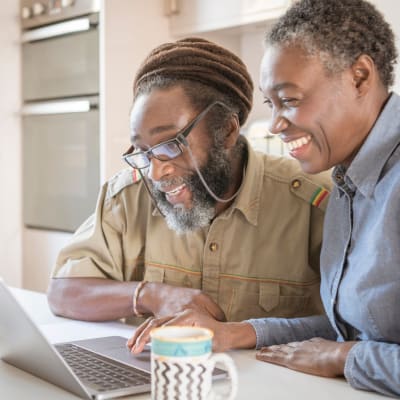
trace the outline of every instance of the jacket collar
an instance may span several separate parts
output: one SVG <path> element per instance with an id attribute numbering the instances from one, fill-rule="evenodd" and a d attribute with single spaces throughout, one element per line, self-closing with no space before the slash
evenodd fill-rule
<path id="1" fill-rule="evenodd" d="M 370 197 L 373 193 L 384 167 L 394 150 L 400 144 L 400 120 L 398 117 L 400 114 L 400 98 L 397 94 L 392 93 L 368 136 L 347 170 L 344 179 L 348 186 L 357 188 L 365 197 Z M 344 167 L 338 166 L 333 173 L 340 171 Z"/>

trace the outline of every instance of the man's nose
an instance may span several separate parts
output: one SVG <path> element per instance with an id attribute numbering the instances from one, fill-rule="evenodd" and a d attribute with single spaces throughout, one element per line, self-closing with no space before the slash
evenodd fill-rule
<path id="1" fill-rule="evenodd" d="M 167 175 L 171 174 L 173 170 L 173 167 L 171 163 L 167 161 L 161 161 L 151 156 L 150 161 L 150 165 L 148 171 L 148 178 L 153 181 L 159 181 L 164 177 Z"/>
<path id="2" fill-rule="evenodd" d="M 269 129 L 270 133 L 275 134 L 279 134 L 289 126 L 289 124 L 288 120 L 281 115 L 280 112 L 273 112 L 273 114 L 269 122 Z"/>

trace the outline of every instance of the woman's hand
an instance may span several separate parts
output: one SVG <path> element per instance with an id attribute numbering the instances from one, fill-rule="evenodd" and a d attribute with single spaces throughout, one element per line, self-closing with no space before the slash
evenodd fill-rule
<path id="1" fill-rule="evenodd" d="M 221 322 L 211 317 L 210 314 L 191 309 L 188 309 L 174 315 L 158 318 L 150 317 L 144 323 L 137 328 L 132 337 L 128 340 L 127 345 L 134 354 L 140 353 L 143 349 L 145 345 L 150 339 L 150 333 L 152 329 L 162 326 L 179 325 L 204 327 L 212 330 L 214 334 L 213 339 L 213 350 L 219 352 L 228 350 L 232 348 L 248 348 L 255 347 L 256 341 L 255 331 L 251 325 L 247 323 L 231 323 Z"/>
<path id="2" fill-rule="evenodd" d="M 341 343 L 320 338 L 313 338 L 313 339 L 301 342 L 294 342 L 286 344 L 263 347 L 256 355 L 257 359 L 263 361 L 287 367 L 291 369 L 310 374 L 326 377 L 335 377 L 344 375 L 344 368 L 347 355 L 351 348 L 356 342 L 345 342 Z"/>

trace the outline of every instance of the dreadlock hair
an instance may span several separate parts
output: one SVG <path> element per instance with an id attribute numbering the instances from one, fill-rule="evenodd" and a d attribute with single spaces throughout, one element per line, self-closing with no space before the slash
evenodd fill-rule
<path id="1" fill-rule="evenodd" d="M 372 58 L 377 68 L 382 83 L 388 88 L 393 84 L 394 78 L 393 71 L 397 56 L 394 34 L 390 26 L 379 11 L 371 4 L 364 0 L 300 0 L 293 5 L 278 21 L 266 35 L 266 45 L 300 46 L 308 55 L 318 55 L 328 72 L 333 73 L 340 72 L 353 64 L 360 55 L 365 54 Z"/>
<path id="2" fill-rule="evenodd" d="M 253 88 L 252 80 L 245 65 L 240 58 L 228 50 L 212 42 L 199 38 L 186 38 L 172 43 L 166 43 L 152 50 L 140 67 L 136 74 L 133 85 L 134 99 L 142 94 L 150 92 L 154 89 L 165 89 L 176 86 L 181 87 L 194 108 L 199 112 L 214 101 L 218 100 L 226 104 L 231 109 L 230 113 L 223 107 L 217 105 L 208 113 L 206 121 L 208 130 L 213 133 L 216 141 L 232 114 L 237 114 L 241 127 L 245 122 L 252 106 Z"/>

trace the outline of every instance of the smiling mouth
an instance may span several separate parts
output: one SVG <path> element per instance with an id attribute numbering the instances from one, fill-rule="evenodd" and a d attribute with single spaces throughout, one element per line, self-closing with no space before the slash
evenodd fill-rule
<path id="1" fill-rule="evenodd" d="M 166 192 L 165 191 L 165 195 L 171 197 L 178 196 L 186 186 L 186 184 L 183 184 L 170 191 Z"/>
<path id="2" fill-rule="evenodd" d="M 306 145 L 311 142 L 311 136 L 309 135 L 305 136 L 304 136 L 298 139 L 293 140 L 285 143 L 289 151 L 294 151 L 305 145 Z"/>

